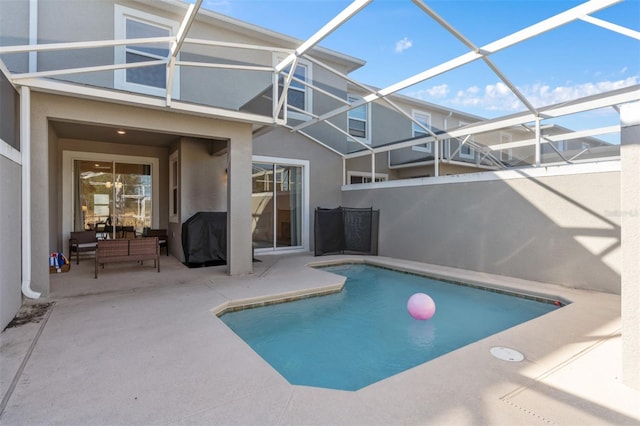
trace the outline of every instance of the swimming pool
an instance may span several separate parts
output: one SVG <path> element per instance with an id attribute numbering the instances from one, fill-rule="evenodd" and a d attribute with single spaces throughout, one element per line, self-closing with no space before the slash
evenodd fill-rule
<path id="1" fill-rule="evenodd" d="M 221 320 L 243 339 L 255 351 L 292 384 L 353 391 L 416 366 L 475 341 L 552 311 L 559 308 L 552 304 L 451 283 L 363 264 L 349 264 L 325 267 L 321 269 L 348 277 L 343 291 L 335 294 L 227 313 L 221 316 Z M 416 292 L 428 293 L 436 303 L 436 314 L 429 321 L 414 320 L 407 312 L 407 299 Z"/>

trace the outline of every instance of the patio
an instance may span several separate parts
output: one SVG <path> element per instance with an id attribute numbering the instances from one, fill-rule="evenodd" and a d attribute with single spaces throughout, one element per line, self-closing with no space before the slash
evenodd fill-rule
<path id="1" fill-rule="evenodd" d="M 216 317 L 211 311 L 231 301 L 261 299 L 276 294 L 288 296 L 341 285 L 341 277 L 305 267 L 310 262 L 335 260 L 344 256 L 262 256 L 251 275 L 230 278 L 222 267 L 188 269 L 172 257 L 162 257 L 162 273 L 135 265 L 108 269 L 94 280 L 92 260 L 83 260 L 68 273 L 52 275 L 52 307 L 38 324 L 34 322 L 7 329 L 1 335 L 2 367 L 1 380 L 3 398 L 2 424 L 456 424 L 634 424 L 640 423 L 639 393 L 620 384 L 620 296 L 573 290 L 539 283 L 544 292 L 574 302 L 552 313 L 493 336 L 353 393 L 290 385 Z M 365 260 L 398 265 L 408 269 L 500 286 L 527 288 L 525 281 L 378 257 L 369 257 Z M 511 363 L 495 359 L 488 351 L 493 346 L 508 346 L 525 354 L 525 361 Z"/>

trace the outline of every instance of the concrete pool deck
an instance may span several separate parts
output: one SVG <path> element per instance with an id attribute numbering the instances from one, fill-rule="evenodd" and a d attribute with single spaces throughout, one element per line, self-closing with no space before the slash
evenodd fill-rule
<path id="1" fill-rule="evenodd" d="M 556 311 L 487 338 L 355 392 L 341 391 L 290 385 L 212 313 L 228 304 L 267 299 L 276 294 L 285 298 L 341 285 L 342 277 L 306 267 L 309 262 L 324 262 L 356 256 L 315 257 L 304 255 L 262 256 L 250 276 L 227 277 L 223 267 L 188 269 L 172 257 L 163 257 L 159 275 L 151 266 L 108 266 L 96 281 L 93 277 L 93 260 L 82 260 L 80 266 L 73 264 L 70 272 L 52 276 L 52 295 L 45 302 L 54 302 L 42 320 L 7 329 L 0 334 L 0 388 L 3 398 L 2 425 L 40 424 L 91 425 L 134 424 L 138 425 L 183 424 L 297 425 L 380 424 L 530 425 L 640 424 L 640 393 L 621 384 L 620 296 L 536 283 L 537 292 L 573 302 Z M 366 261 L 392 262 L 405 268 L 465 281 L 488 283 L 497 286 L 531 289 L 531 282 L 378 257 L 367 257 Z M 494 358 L 489 351 L 494 346 L 512 347 L 525 355 L 523 362 L 507 362 Z"/>

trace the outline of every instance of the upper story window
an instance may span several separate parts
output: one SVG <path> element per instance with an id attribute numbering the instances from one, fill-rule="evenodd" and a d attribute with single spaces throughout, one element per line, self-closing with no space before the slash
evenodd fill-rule
<path id="1" fill-rule="evenodd" d="M 303 82 L 309 82 L 313 79 L 311 78 L 312 70 L 310 62 L 299 59 L 296 65 L 292 79 L 287 92 L 287 101 L 288 109 L 287 113 L 290 118 L 301 120 L 307 120 L 311 117 L 300 111 L 312 112 L 312 96 L 311 91 Z M 278 78 L 278 97 L 282 96 L 285 80 L 291 69 L 288 65 L 280 74 Z M 276 64 L 285 58 L 277 57 Z"/>
<path id="2" fill-rule="evenodd" d="M 513 159 L 513 153 L 511 148 L 506 148 L 508 149 L 504 149 L 500 150 L 500 160 L 503 161 L 509 161 Z M 504 144 L 512 142 L 512 135 L 507 133 L 502 133 L 501 131 L 500 136 L 500 144 Z"/>
<path id="3" fill-rule="evenodd" d="M 176 34 L 177 24 L 173 21 L 119 5 L 115 5 L 115 39 L 133 39 L 171 36 Z M 134 68 L 115 70 L 114 88 L 165 97 L 167 84 L 167 69 L 166 64 Z M 148 44 L 132 44 L 124 46 L 116 46 L 115 51 L 116 63 L 135 63 L 161 60 L 165 60 L 169 57 L 170 41 Z M 172 97 L 179 98 L 179 67 L 175 67 L 172 93 Z"/>
<path id="4" fill-rule="evenodd" d="M 461 146 L 459 153 L 460 157 L 465 159 L 469 159 L 474 160 L 474 151 L 468 143 L 474 141 L 474 136 L 470 135 L 469 137 L 459 138 L 461 144 L 466 138 L 466 142 Z M 458 126 L 462 127 L 470 123 L 460 121 Z"/>
<path id="5" fill-rule="evenodd" d="M 431 115 L 425 112 L 414 110 L 412 113 L 412 118 L 426 128 L 431 129 Z M 422 137 L 430 135 L 426 130 L 415 122 L 412 122 L 412 137 Z M 412 147 L 412 150 L 422 152 L 432 153 L 433 149 L 433 143 L 429 143 L 425 144 L 419 145 Z"/>
<path id="6" fill-rule="evenodd" d="M 369 108 L 369 104 L 365 104 L 348 111 L 348 132 L 350 135 L 359 139 L 366 143 L 370 143 Z M 348 102 L 353 103 L 362 99 L 353 95 L 348 95 Z"/>

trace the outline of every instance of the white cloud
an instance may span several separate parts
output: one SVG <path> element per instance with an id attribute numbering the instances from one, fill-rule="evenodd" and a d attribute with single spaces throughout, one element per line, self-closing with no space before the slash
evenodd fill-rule
<path id="1" fill-rule="evenodd" d="M 395 47 L 395 51 L 396 53 L 400 53 L 412 47 L 412 41 L 410 40 L 406 37 L 405 37 L 401 40 L 397 41 Z"/>
<path id="2" fill-rule="evenodd" d="M 629 78 L 613 81 L 604 81 L 579 84 L 570 84 L 553 87 L 543 83 L 537 83 L 518 88 L 525 97 L 536 107 L 546 106 L 618 89 L 640 83 L 640 76 L 627 77 Z M 473 86 L 456 91 L 455 96 L 449 100 L 452 104 L 467 107 L 478 107 L 486 110 L 505 111 L 517 111 L 525 109 L 522 104 L 504 83 L 498 82 L 494 84 L 488 84 L 483 89 Z M 422 94 L 429 93 L 426 89 Z M 423 95 L 418 97 L 426 99 Z"/>
<path id="3" fill-rule="evenodd" d="M 445 98 L 450 92 L 450 87 L 446 84 L 442 84 L 440 85 L 434 86 L 411 93 L 410 94 L 412 97 L 427 101 L 433 101 L 433 98 Z"/>
<path id="4" fill-rule="evenodd" d="M 426 90 L 429 96 L 437 98 L 442 98 L 447 96 L 450 90 L 447 84 L 444 84 L 440 85 L 434 86 Z"/>
<path id="5" fill-rule="evenodd" d="M 628 67 L 626 66 L 625 66 L 621 69 L 620 73 L 623 74 L 624 74 L 628 71 Z"/>

